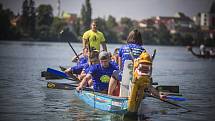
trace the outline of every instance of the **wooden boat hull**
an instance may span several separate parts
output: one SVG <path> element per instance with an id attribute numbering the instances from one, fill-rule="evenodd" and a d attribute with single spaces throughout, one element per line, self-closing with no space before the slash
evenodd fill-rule
<path id="1" fill-rule="evenodd" d="M 77 92 L 75 93 L 76 95 L 77 96 L 83 101 L 90 106 L 96 109 L 98 109 L 112 113 L 120 114 L 124 114 L 127 113 L 128 103 L 128 98 L 124 98 L 120 97 L 112 96 L 105 94 L 100 93 L 91 91 L 80 91 L 82 92 Z"/>

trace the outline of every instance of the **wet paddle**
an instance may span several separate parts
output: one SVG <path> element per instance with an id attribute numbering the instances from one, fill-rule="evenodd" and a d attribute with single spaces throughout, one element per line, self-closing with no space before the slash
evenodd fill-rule
<path id="1" fill-rule="evenodd" d="M 61 83 L 51 82 L 47 82 L 47 88 L 56 89 L 71 90 L 75 90 L 78 85 L 71 84 L 65 83 Z M 94 91 L 92 88 L 86 87 L 82 90 L 90 91 Z"/>
<path id="2" fill-rule="evenodd" d="M 156 50 L 155 48 L 152 56 L 152 62 L 154 59 L 156 54 Z"/>
<path id="3" fill-rule="evenodd" d="M 175 93 L 179 93 L 179 86 L 173 86 L 167 85 L 169 86 L 165 85 L 160 85 L 156 87 L 156 91 L 157 90 L 160 92 L 166 92 Z"/>
<path id="4" fill-rule="evenodd" d="M 189 112 L 191 111 L 191 110 L 185 107 L 175 103 L 162 98 L 155 96 L 151 94 L 147 94 L 150 96 L 154 98 L 162 101 L 175 106 L 186 110 Z"/>
<path id="5" fill-rule="evenodd" d="M 170 86 L 164 85 L 160 85 L 156 87 L 156 90 L 158 90 L 159 94 L 164 96 L 164 98 L 169 99 L 176 101 L 185 101 L 186 99 L 182 97 L 178 97 L 178 96 L 182 96 L 179 92 L 179 86 Z"/>
<path id="6" fill-rule="evenodd" d="M 47 80 L 48 79 L 63 79 L 63 77 L 57 76 L 54 74 L 50 73 L 46 71 L 42 71 L 41 73 L 41 77 L 43 77 Z"/>
<path id="7" fill-rule="evenodd" d="M 75 81 L 79 81 L 79 80 L 76 76 L 72 75 L 71 74 L 71 78 L 65 74 L 65 73 L 54 69 L 48 68 L 47 67 L 47 72 L 51 73 L 55 75 L 66 79 Z"/>
<path id="8" fill-rule="evenodd" d="M 168 99 L 176 101 L 184 101 L 187 100 L 183 97 L 173 96 L 169 95 L 171 96 L 168 95 L 167 96 L 163 96 L 164 99 Z"/>
<path id="9" fill-rule="evenodd" d="M 65 40 L 68 42 L 68 43 L 70 47 L 73 51 L 78 59 L 79 59 L 79 57 L 77 53 L 76 52 L 68 39 Z M 63 29 L 60 33 L 61 37 L 62 38 L 65 31 Z"/>
<path id="10" fill-rule="evenodd" d="M 71 90 L 73 90 L 78 86 L 70 84 L 66 83 L 61 83 L 51 82 L 47 82 L 47 88 L 58 89 Z"/>

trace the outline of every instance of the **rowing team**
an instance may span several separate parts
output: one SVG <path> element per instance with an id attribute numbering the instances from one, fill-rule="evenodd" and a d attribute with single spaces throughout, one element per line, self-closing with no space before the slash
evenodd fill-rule
<path id="1" fill-rule="evenodd" d="M 125 60 L 134 60 L 132 61 L 138 60 L 138 65 L 136 65 L 136 70 L 140 76 L 143 75 L 151 76 L 151 71 L 152 61 L 150 56 L 143 47 L 143 43 L 142 39 L 141 34 L 138 30 L 135 29 L 129 33 L 127 40 L 127 44 L 122 46 L 122 47 L 115 49 L 115 50 L 112 56 L 110 55 L 112 54 L 105 51 L 100 52 L 94 48 L 89 48 L 91 49 L 85 48 L 83 50 L 83 56 L 78 59 L 76 57 L 73 61 L 78 60 L 77 65 L 67 69 L 65 72 L 68 76 L 74 74 L 78 75 L 79 80 L 81 81 L 79 85 L 76 89 L 78 91 L 82 90 L 85 86 L 93 86 L 94 90 L 99 92 L 108 93 L 109 95 L 113 95 L 118 96 L 119 94 L 119 83 L 122 79 L 122 76 L 124 65 Z M 152 86 L 148 88 L 157 95 L 159 95 L 158 94 Z"/>

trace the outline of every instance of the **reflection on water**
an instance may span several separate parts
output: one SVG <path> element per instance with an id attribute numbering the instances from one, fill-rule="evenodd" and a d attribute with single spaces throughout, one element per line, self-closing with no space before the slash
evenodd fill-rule
<path id="1" fill-rule="evenodd" d="M 41 78 L 40 73 L 48 67 L 56 68 L 57 69 L 59 65 L 66 66 L 70 66 L 74 64 L 70 61 L 74 55 L 73 52 L 67 43 L 54 43 L 36 42 L 32 43 L 26 42 L 0 42 L 0 65 L 1 69 L 0 74 L 0 120 L 7 120 L 11 121 L 16 120 L 34 120 L 36 121 L 41 120 L 64 121 L 71 120 L 80 121 L 99 120 L 97 121 L 106 120 L 110 121 L 122 120 L 123 116 L 111 114 L 91 108 L 77 98 L 73 93 L 73 91 L 65 90 L 55 90 L 47 89 L 46 86 L 47 81 Z M 187 112 L 183 109 L 177 108 L 171 105 L 149 97 L 143 101 L 139 110 L 139 115 L 136 120 L 159 121 L 165 121 L 169 120 L 174 121 L 193 121 L 214 120 L 215 97 L 214 94 L 215 84 L 214 82 L 215 78 L 214 74 L 215 64 L 215 60 L 211 59 L 200 59 L 196 58 L 186 51 L 186 47 L 145 46 L 150 53 L 154 52 L 153 49 L 157 49 L 157 54 L 154 61 L 153 68 L 153 80 L 157 82 L 161 85 L 180 85 L 180 91 L 187 100 L 183 102 L 178 102 L 178 104 L 182 105 L 192 110 L 192 112 Z M 73 43 L 72 45 L 77 52 L 81 51 L 81 43 Z M 109 44 L 108 47 L 111 52 L 113 52 L 114 48 L 121 46 L 116 44 Z M 68 80 L 54 80 L 61 82 L 68 82 Z M 134 120 L 136 119 L 124 119 L 125 120 Z"/>

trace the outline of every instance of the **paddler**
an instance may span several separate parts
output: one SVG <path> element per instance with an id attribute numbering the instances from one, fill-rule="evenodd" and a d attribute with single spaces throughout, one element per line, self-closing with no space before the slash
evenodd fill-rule
<path id="1" fill-rule="evenodd" d="M 92 79 L 93 81 L 93 88 L 95 91 L 100 92 L 107 93 L 108 89 L 109 82 L 110 78 L 113 73 L 114 70 L 118 70 L 118 66 L 114 65 L 116 64 L 111 63 L 109 53 L 105 51 L 101 51 L 99 55 L 99 59 L 100 63 L 98 64 L 96 64 L 90 67 L 89 71 L 80 84 L 76 89 L 78 91 L 79 91 L 84 87 L 86 86 L 88 80 Z"/>

